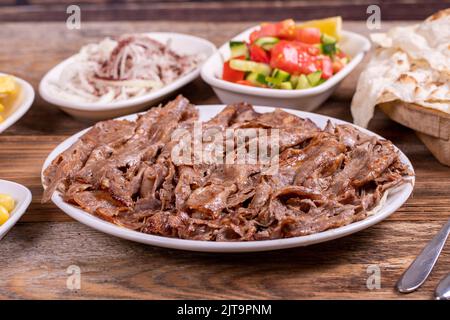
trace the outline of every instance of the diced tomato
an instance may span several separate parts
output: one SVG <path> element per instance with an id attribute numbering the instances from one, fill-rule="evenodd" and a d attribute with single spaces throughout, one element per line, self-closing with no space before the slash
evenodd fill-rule
<path id="1" fill-rule="evenodd" d="M 332 62 L 333 75 L 334 74 L 340 71 L 344 66 L 344 64 L 338 59 L 337 59 Z"/>
<path id="2" fill-rule="evenodd" d="M 295 40 L 305 43 L 310 44 L 316 44 L 321 42 L 321 33 L 319 29 L 318 28 L 310 27 L 307 27 L 303 28 L 299 28 L 295 29 Z"/>
<path id="3" fill-rule="evenodd" d="M 277 32 L 276 36 L 282 39 L 292 39 L 295 35 L 295 24 L 294 20 L 290 19 L 289 19 L 276 23 Z"/>
<path id="4" fill-rule="evenodd" d="M 321 78 L 326 79 L 330 78 L 333 74 L 333 69 L 332 62 L 329 56 L 321 55 L 319 57 L 318 55 L 316 62 L 315 62 L 317 69 L 322 71 L 322 75 Z"/>
<path id="5" fill-rule="evenodd" d="M 307 49 L 308 54 L 315 56 L 319 55 L 321 51 L 320 50 L 319 48 L 311 45 L 307 45 L 306 43 Z"/>
<path id="6" fill-rule="evenodd" d="M 345 53 L 340 50 L 337 51 L 335 55 L 339 58 L 346 58 L 347 56 Z"/>
<path id="7" fill-rule="evenodd" d="M 222 79 L 228 81 L 232 82 L 236 82 L 244 79 L 245 75 L 245 72 L 232 69 L 230 66 L 230 61 L 226 61 L 223 66 L 223 70 Z"/>
<path id="8" fill-rule="evenodd" d="M 283 39 L 295 39 L 295 23 L 292 19 L 288 19 L 277 23 L 267 23 L 261 25 L 260 29 L 253 31 L 250 35 L 249 39 L 251 43 L 262 37 L 277 37 Z"/>
<path id="9" fill-rule="evenodd" d="M 319 53 L 319 49 L 313 46 L 296 41 L 281 41 L 272 48 L 271 53 L 270 66 L 273 68 L 278 68 L 294 75 L 303 74 L 308 74 L 317 71 L 319 65 L 315 63 L 316 61 L 316 57 Z"/>
<path id="10" fill-rule="evenodd" d="M 254 31 L 249 35 L 249 39 L 250 43 L 252 43 L 256 41 L 257 39 L 261 37 L 260 34 L 260 30 L 256 30 Z"/>
<path id="11" fill-rule="evenodd" d="M 252 32 L 249 37 L 250 43 L 252 43 L 256 41 L 258 39 L 262 37 L 274 37 L 277 32 L 276 33 L 276 28 L 275 24 L 266 24 L 268 25 L 263 25 L 258 29 Z"/>
<path id="12" fill-rule="evenodd" d="M 268 53 L 262 48 L 259 46 L 255 44 L 251 44 L 253 45 L 250 45 L 250 60 L 257 62 L 268 63 L 270 61 Z"/>
<path id="13" fill-rule="evenodd" d="M 240 81 L 236 81 L 236 83 L 249 86 L 254 86 L 250 81 L 246 80 L 238 80 Z"/>

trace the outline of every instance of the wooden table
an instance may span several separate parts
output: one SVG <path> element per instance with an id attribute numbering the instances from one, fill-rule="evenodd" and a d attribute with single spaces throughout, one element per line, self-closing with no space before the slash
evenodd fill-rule
<path id="1" fill-rule="evenodd" d="M 393 141 L 412 160 L 417 176 L 414 194 L 401 209 L 383 222 L 362 232 L 334 241 L 308 247 L 272 252 L 249 254 L 212 254 L 185 252 L 148 246 L 120 239 L 98 232 L 72 220 L 52 204 L 41 204 L 42 189 L 40 181 L 41 166 L 48 153 L 66 137 L 90 125 L 66 115 L 38 98 L 26 116 L 0 136 L 0 178 L 19 182 L 30 188 L 33 194 L 33 202 L 22 219 L 0 243 L 0 298 L 10 299 L 23 298 L 44 299 L 105 298 L 170 299 L 185 298 L 288 299 L 333 298 L 356 299 L 365 298 L 430 299 L 437 282 L 449 271 L 450 247 L 445 248 L 430 278 L 420 290 L 409 295 L 400 295 L 394 291 L 394 284 L 402 272 L 450 216 L 450 169 L 439 164 L 411 131 L 389 120 L 378 111 L 369 128 Z M 22 23 L 0 24 L 0 71 L 11 73 L 28 80 L 37 88 L 39 81 L 46 71 L 61 60 L 76 52 L 81 45 L 108 35 L 128 32 L 169 30 L 189 33 L 209 39 L 218 45 L 253 23 L 112 22 L 111 23 L 83 23 L 81 31 L 68 31 L 63 23 Z M 351 121 L 349 105 L 360 69 L 347 78 L 336 94 L 319 109 L 319 113 Z M 217 99 L 210 88 L 199 79 L 180 91 L 196 104 L 218 103 Z M 81 267 L 81 290 L 71 291 L 66 287 L 67 269 L 71 264 Z M 368 267 L 377 265 L 381 271 L 381 289 L 369 290 L 366 285 Z M 363 22 L 347 22 L 344 27 L 364 34 L 368 33 Z M 383 28 L 391 27 L 395 22 L 385 22 Z"/>

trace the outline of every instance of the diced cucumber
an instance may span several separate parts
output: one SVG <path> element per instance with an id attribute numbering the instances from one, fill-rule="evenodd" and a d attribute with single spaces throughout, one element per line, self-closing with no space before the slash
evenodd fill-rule
<path id="1" fill-rule="evenodd" d="M 230 41 L 229 43 L 231 54 L 231 58 L 242 56 L 248 57 L 249 55 L 249 51 L 246 43 L 245 42 L 237 41 Z"/>
<path id="2" fill-rule="evenodd" d="M 332 55 L 336 53 L 336 44 L 334 43 L 331 43 L 327 44 L 322 44 L 321 48 L 321 52 L 324 54 L 328 55 Z"/>
<path id="3" fill-rule="evenodd" d="M 267 76 L 265 79 L 267 83 L 270 86 L 268 87 L 275 88 L 279 88 L 282 82 L 282 81 L 279 80 L 273 77 Z"/>
<path id="4" fill-rule="evenodd" d="M 257 84 L 257 77 L 259 74 L 254 72 L 250 72 L 245 78 L 245 80 L 246 80 L 253 84 Z"/>
<path id="5" fill-rule="evenodd" d="M 272 77 L 282 82 L 287 81 L 289 80 L 291 75 L 287 72 L 284 71 L 280 69 L 274 69 L 272 73 Z"/>
<path id="6" fill-rule="evenodd" d="M 268 64 L 260 63 L 252 61 L 242 60 L 237 59 L 233 59 L 231 60 L 230 61 L 230 67 L 235 70 L 243 71 L 248 72 L 254 72 L 262 74 L 266 76 L 270 74 L 271 70 L 270 66 Z"/>
<path id="7" fill-rule="evenodd" d="M 293 87 L 295 88 L 297 85 L 299 78 L 299 76 L 295 75 L 291 75 L 290 79 L 290 83 L 291 82 Z"/>
<path id="8" fill-rule="evenodd" d="M 275 44 L 279 42 L 279 39 L 275 37 L 264 37 L 257 39 L 255 42 L 255 44 L 261 47 L 266 50 L 268 50 L 272 49 Z"/>
<path id="9" fill-rule="evenodd" d="M 335 44 L 337 42 L 335 38 L 324 33 L 323 33 L 321 37 L 321 42 L 324 44 Z"/>
<path id="10" fill-rule="evenodd" d="M 311 87 L 311 86 L 306 75 L 302 74 L 301 74 L 298 79 L 297 86 L 296 84 L 296 89 L 306 89 Z"/>
<path id="11" fill-rule="evenodd" d="M 294 87 L 290 81 L 289 80 L 291 79 L 291 75 L 287 72 L 280 69 L 274 69 L 270 77 L 266 77 L 266 80 L 272 88 L 273 87 L 284 89 L 291 89 Z"/>
<path id="12" fill-rule="evenodd" d="M 285 81 L 287 82 L 282 82 L 280 85 L 280 89 L 291 90 L 293 89 L 293 87 L 290 81 Z"/>
<path id="13" fill-rule="evenodd" d="M 318 71 L 311 73 L 306 76 L 308 80 L 310 85 L 313 87 L 319 84 L 320 78 L 321 80 L 322 71 Z"/>
<path id="14" fill-rule="evenodd" d="M 246 80 L 253 84 L 258 86 L 262 85 L 266 85 L 267 83 L 265 79 L 266 77 L 262 74 L 254 72 L 250 72 L 246 77 Z"/>
<path id="15" fill-rule="evenodd" d="M 322 33 L 321 40 L 322 44 L 321 49 L 322 53 L 329 55 L 335 54 L 337 49 L 337 45 L 336 47 L 337 42 L 335 38 L 324 33 L 323 35 Z"/>

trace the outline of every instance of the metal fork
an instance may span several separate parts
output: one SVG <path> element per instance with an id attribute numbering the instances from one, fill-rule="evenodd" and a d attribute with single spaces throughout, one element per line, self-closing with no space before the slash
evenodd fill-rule
<path id="1" fill-rule="evenodd" d="M 436 300 L 450 300 L 450 272 L 447 276 L 440 281 L 435 291 L 435 294 Z"/>
<path id="2" fill-rule="evenodd" d="M 414 291 L 424 283 L 434 266 L 450 233 L 450 218 L 445 225 L 427 245 L 403 274 L 396 285 L 398 290 L 403 293 L 409 293 Z"/>

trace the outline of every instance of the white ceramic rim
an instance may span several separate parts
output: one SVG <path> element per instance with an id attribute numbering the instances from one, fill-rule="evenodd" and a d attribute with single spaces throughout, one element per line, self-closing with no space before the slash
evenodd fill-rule
<path id="1" fill-rule="evenodd" d="M 364 44 L 357 55 L 353 56 L 349 63 L 343 69 L 319 86 L 307 89 L 296 90 L 261 88 L 242 85 L 223 80 L 215 76 L 216 71 L 220 66 L 213 63 L 218 57 L 222 60 L 221 56 L 228 47 L 228 42 L 222 45 L 203 65 L 201 72 L 201 76 L 203 80 L 212 86 L 225 90 L 239 93 L 257 96 L 277 98 L 289 98 L 302 97 L 320 94 L 332 88 L 344 79 L 348 74 L 352 72 L 355 68 L 362 60 L 366 52 L 370 50 L 371 46 L 370 41 L 365 37 L 353 32 L 342 30 L 342 36 L 347 38 L 351 41 L 359 40 Z M 250 33 L 259 27 L 259 25 L 250 28 L 229 40 L 247 40 Z"/>
<path id="2" fill-rule="evenodd" d="M 0 134 L 7 129 L 20 119 L 30 108 L 34 100 L 35 94 L 33 87 L 26 81 L 13 75 L 8 74 L 4 73 L 0 73 L 0 75 L 7 75 L 12 76 L 21 88 L 21 94 L 23 95 L 21 103 L 13 113 L 7 116 L 5 120 L 0 124 Z"/>
<path id="3" fill-rule="evenodd" d="M 138 242 L 162 247 L 192 251 L 213 252 L 250 252 L 274 250 L 314 244 L 339 238 L 351 234 L 369 227 L 385 219 L 398 209 L 409 197 L 413 189 L 415 179 L 413 176 L 410 183 L 406 183 L 390 194 L 384 206 L 376 213 L 363 220 L 345 226 L 306 236 L 282 239 L 241 242 L 222 242 L 191 240 L 165 237 L 142 233 L 121 227 L 96 217 L 63 201 L 58 191 L 52 195 L 52 201 L 64 212 L 76 220 L 96 230 L 122 238 Z M 320 119 L 325 123 L 327 119 L 337 124 L 349 124 L 371 135 L 382 137 L 370 131 L 341 120 L 317 114 L 289 109 L 282 109 L 288 112 L 305 118 Z M 88 128 L 70 137 L 57 146 L 46 159 L 41 172 L 41 179 L 43 182 L 43 171 L 57 155 L 68 147 L 90 128 Z M 203 105 L 198 107 L 200 111 L 215 108 L 218 113 L 226 105 Z M 414 172 L 411 162 L 397 147 L 401 160 Z M 275 109 L 271 107 L 254 107 L 258 112 L 269 112 Z M 134 119 L 138 114 L 133 114 L 117 119 Z"/>
<path id="4" fill-rule="evenodd" d="M 148 93 L 141 96 L 131 98 L 126 100 L 104 103 L 70 101 L 51 94 L 48 91 L 48 83 L 54 71 L 71 63 L 77 54 L 75 54 L 61 62 L 48 71 L 39 84 L 39 94 L 44 100 L 54 105 L 76 110 L 93 111 L 104 111 L 113 110 L 130 107 L 143 104 L 155 100 L 172 93 L 197 78 L 200 74 L 200 70 L 204 62 L 209 59 L 209 56 L 205 57 L 205 61 L 201 63 L 192 71 L 184 75 L 175 81 L 153 92 Z M 211 50 L 211 55 L 215 53 L 217 50 L 216 46 L 208 40 L 198 37 L 186 34 L 169 32 L 149 32 L 144 33 L 150 36 L 155 36 L 180 37 L 188 39 L 193 42 L 202 43 Z"/>
<path id="5" fill-rule="evenodd" d="M 9 185 L 13 185 L 20 189 L 22 189 L 25 193 L 25 198 L 21 202 L 16 204 L 15 208 L 13 210 L 10 214 L 10 218 L 0 227 L 0 238 L 4 237 L 4 233 L 9 231 L 17 222 L 23 215 L 26 211 L 32 200 L 32 195 L 30 190 L 26 187 L 18 183 L 6 180 L 0 180 L 0 184 Z M 13 196 L 15 195 L 10 195 Z"/>

